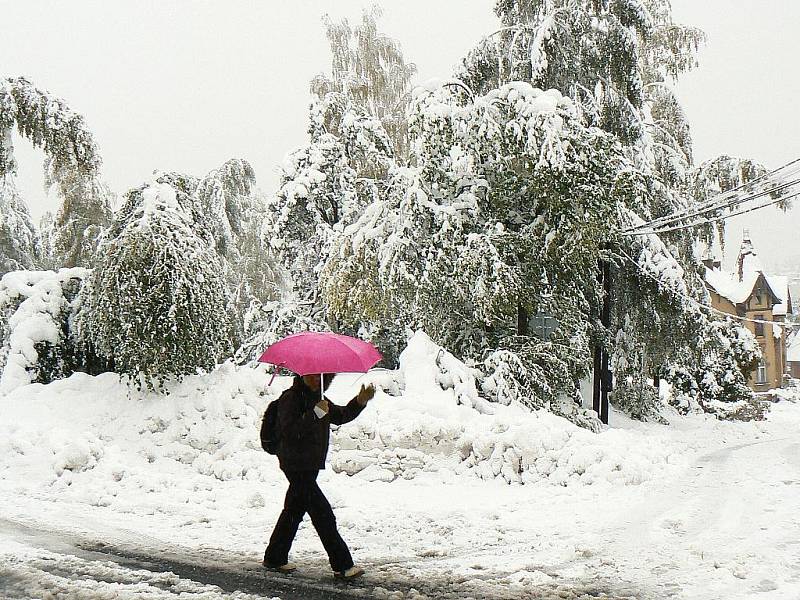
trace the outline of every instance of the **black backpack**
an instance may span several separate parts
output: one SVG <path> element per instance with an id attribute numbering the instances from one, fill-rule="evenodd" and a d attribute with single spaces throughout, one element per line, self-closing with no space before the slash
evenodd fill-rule
<path id="1" fill-rule="evenodd" d="M 277 453 L 279 443 L 278 410 L 278 400 L 274 400 L 268 406 L 264 414 L 260 433 L 261 445 L 266 452 L 273 455 Z"/>

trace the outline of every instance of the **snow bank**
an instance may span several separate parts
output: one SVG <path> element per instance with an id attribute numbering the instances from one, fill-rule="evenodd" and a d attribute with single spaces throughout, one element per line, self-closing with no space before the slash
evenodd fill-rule
<path id="1" fill-rule="evenodd" d="M 0 483 L 93 506 L 108 506 L 123 513 L 152 505 L 154 512 L 171 512 L 170 506 L 193 506 L 199 522 L 210 507 L 228 511 L 247 511 L 265 505 L 264 489 L 285 486 L 275 458 L 264 453 L 257 442 L 260 420 L 267 403 L 289 384 L 289 378 L 279 378 L 268 388 L 269 374 L 263 365 L 254 369 L 226 363 L 210 374 L 191 376 L 171 388 L 170 396 L 131 391 L 112 373 L 92 377 L 80 372 L 54 383 L 25 385 L 0 398 Z M 680 460 L 684 449 L 677 443 L 619 429 L 595 435 L 547 412 L 531 413 L 523 407 L 491 405 L 495 414 L 485 414 L 475 407 L 476 392 L 468 377 L 453 378 L 453 373 L 464 375 L 468 369 L 445 358 L 448 376 L 443 376 L 443 353 L 426 335 L 417 333 L 402 356 L 400 372 L 378 370 L 365 376 L 339 376 L 330 390 L 331 397 L 343 404 L 364 380 L 374 381 L 393 394 L 400 392 L 399 379 L 406 384 L 401 396 L 380 391 L 358 420 L 335 430 L 330 458 L 332 470 L 369 482 L 417 479 L 436 484 L 462 476 L 526 484 L 639 484 Z"/>
<path id="2" fill-rule="evenodd" d="M 54 350 L 64 342 L 64 326 L 73 299 L 79 288 L 79 283 L 88 275 L 88 270 L 83 268 L 72 268 L 55 271 L 16 271 L 5 274 L 0 282 L 0 308 L 3 320 L 3 345 L 0 351 L 0 365 L 3 370 L 0 379 L 0 391 L 7 392 L 17 387 L 35 381 L 40 374 L 40 353 L 45 344 Z"/>
<path id="3" fill-rule="evenodd" d="M 645 442 L 640 434 L 619 430 L 594 434 L 544 410 L 533 413 L 519 405 L 492 405 L 488 415 L 473 385 L 465 375 L 470 369 L 444 352 L 423 333 L 417 332 L 400 358 L 400 372 L 405 383 L 404 395 L 396 397 L 380 394 L 356 422 L 341 428 L 333 436 L 332 469 L 371 480 L 392 481 L 398 478 L 412 479 L 424 472 L 448 472 L 455 475 L 470 474 L 485 479 L 500 479 L 510 483 L 546 482 L 560 485 L 601 483 L 636 484 L 652 478 L 669 465 L 681 463 L 682 448 L 666 438 Z M 451 386 L 443 372 L 457 374 Z"/>

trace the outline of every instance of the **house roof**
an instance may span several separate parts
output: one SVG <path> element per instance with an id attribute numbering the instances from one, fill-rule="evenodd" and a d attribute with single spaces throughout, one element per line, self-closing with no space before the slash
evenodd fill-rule
<path id="1" fill-rule="evenodd" d="M 716 292 L 736 305 L 746 302 L 751 296 L 756 285 L 762 276 L 769 291 L 773 297 L 773 316 L 783 316 L 787 314 L 790 301 L 787 277 L 768 275 L 764 272 L 763 266 L 749 237 L 749 232 L 745 231 L 744 238 L 737 259 L 737 271 L 733 273 L 717 268 L 710 268 L 706 267 L 704 277 L 708 285 Z"/>
<path id="2" fill-rule="evenodd" d="M 788 311 L 789 298 L 788 277 L 782 276 L 764 275 L 770 287 L 779 299 L 781 302 L 773 306 L 773 315 L 778 316 L 785 316 Z"/>
<path id="3" fill-rule="evenodd" d="M 754 287 L 763 273 L 757 271 L 745 273 L 741 281 L 732 273 L 719 269 L 713 269 L 705 268 L 705 281 L 720 295 L 735 304 L 745 303 L 752 294 Z M 776 281 L 782 278 L 763 276 L 769 290 L 777 301 L 775 307 L 784 306 L 782 314 L 786 315 L 785 302 L 786 294 L 777 292 L 782 284 L 784 289 L 788 289 L 788 281 L 784 276 L 782 281 Z"/>

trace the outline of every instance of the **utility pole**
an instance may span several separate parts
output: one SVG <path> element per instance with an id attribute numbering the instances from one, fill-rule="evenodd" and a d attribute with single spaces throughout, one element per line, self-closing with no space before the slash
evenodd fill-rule
<path id="1" fill-rule="evenodd" d="M 594 351 L 593 362 L 594 373 L 593 382 L 593 408 L 599 416 L 602 423 L 608 424 L 609 405 L 608 395 L 612 388 L 611 373 L 609 367 L 609 355 L 602 346 L 597 346 Z M 611 305 L 611 281 L 610 264 L 604 260 L 600 260 L 598 278 L 601 282 L 603 287 L 603 302 L 601 310 L 601 323 L 606 330 L 610 327 Z"/>
<path id="2" fill-rule="evenodd" d="M 609 410 L 609 404 L 608 395 L 612 390 L 612 382 L 611 373 L 609 367 L 609 355 L 604 349 L 601 363 L 602 379 L 603 384 L 601 396 L 601 406 L 600 419 L 604 424 L 608 424 Z M 612 288 L 610 263 L 607 261 L 603 261 L 603 273 L 604 293 L 601 320 L 604 327 L 609 330 L 611 323 L 611 299 Z"/>

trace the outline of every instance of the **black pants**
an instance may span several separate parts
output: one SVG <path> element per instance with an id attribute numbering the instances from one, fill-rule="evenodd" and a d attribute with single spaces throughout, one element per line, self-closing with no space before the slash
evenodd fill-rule
<path id="1" fill-rule="evenodd" d="M 288 563 L 288 555 L 299 526 L 305 514 L 308 513 L 328 556 L 331 567 L 334 571 L 343 571 L 353 566 L 353 560 L 346 544 L 339 534 L 336 525 L 336 520 L 331 507 L 316 481 L 319 471 L 283 471 L 290 484 L 286 494 L 284 508 L 280 515 L 265 553 L 265 562 L 274 565 L 282 565 Z"/>

